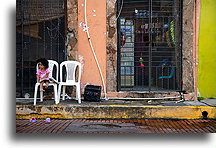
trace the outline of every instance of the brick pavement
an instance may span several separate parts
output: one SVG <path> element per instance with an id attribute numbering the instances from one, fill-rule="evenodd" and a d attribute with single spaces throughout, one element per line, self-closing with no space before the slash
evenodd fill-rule
<path id="1" fill-rule="evenodd" d="M 216 120 L 179 120 L 157 119 L 99 119 L 95 120 L 83 119 L 67 119 L 63 120 L 53 119 L 52 118 L 51 123 L 46 123 L 44 120 L 40 119 L 33 123 L 29 122 L 29 120 L 16 120 L 16 133 L 30 133 L 34 134 L 39 133 L 45 134 L 60 133 L 68 133 L 66 134 L 74 133 L 216 133 Z M 79 123 L 86 126 L 91 125 L 85 132 L 82 127 L 73 127 L 73 125 L 79 125 Z M 116 126 L 120 127 L 122 125 L 122 129 L 115 130 Z M 71 127 L 71 131 L 65 130 L 69 126 Z M 104 126 L 108 126 L 109 125 L 109 130 Z M 137 130 L 132 131 L 130 130 L 134 128 Z M 98 129 L 96 130 L 93 128 L 97 128 L 98 125 Z M 112 125 L 116 125 L 114 126 L 112 127 Z"/>

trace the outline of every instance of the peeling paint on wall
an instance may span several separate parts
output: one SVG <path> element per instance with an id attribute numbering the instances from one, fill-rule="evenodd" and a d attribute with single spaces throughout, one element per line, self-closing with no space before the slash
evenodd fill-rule
<path id="1" fill-rule="evenodd" d="M 80 28 L 85 32 L 87 32 L 87 29 L 90 27 L 86 27 L 88 26 L 83 22 L 80 22 L 79 25 Z"/>
<path id="2" fill-rule="evenodd" d="M 85 69 L 83 68 L 85 63 L 84 58 L 82 55 L 79 55 L 79 61 L 81 64 L 81 73 L 85 72 L 83 70 Z"/>

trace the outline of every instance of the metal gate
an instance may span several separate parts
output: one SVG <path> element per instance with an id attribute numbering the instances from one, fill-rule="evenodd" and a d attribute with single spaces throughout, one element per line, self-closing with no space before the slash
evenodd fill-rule
<path id="1" fill-rule="evenodd" d="M 181 22 L 182 2 L 178 0 L 117 0 L 118 34 L 118 91 L 174 91 L 181 90 L 181 75 L 182 71 L 181 62 L 181 56 L 182 26 Z"/>
<path id="2" fill-rule="evenodd" d="M 66 59 L 65 48 L 65 0 L 17 0 L 16 15 L 16 97 L 33 96 L 34 86 L 36 82 L 36 59 L 43 57 L 47 59 L 51 59 L 55 60 L 60 63 Z"/>

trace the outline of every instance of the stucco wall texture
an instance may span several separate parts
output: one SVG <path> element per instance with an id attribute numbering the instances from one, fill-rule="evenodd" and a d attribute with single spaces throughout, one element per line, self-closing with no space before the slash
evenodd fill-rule
<path id="1" fill-rule="evenodd" d="M 86 7 L 87 9 L 86 14 L 88 24 L 88 28 L 93 47 L 97 57 L 105 82 L 106 84 L 106 29 L 106 1 L 104 0 L 95 0 L 94 2 L 87 0 Z M 102 85 L 101 77 L 92 52 L 87 36 L 85 28 L 86 23 L 84 19 L 84 0 L 78 0 L 78 53 L 79 59 L 83 66 L 82 80 L 82 84 L 85 85 L 87 84 Z"/>
<path id="2" fill-rule="evenodd" d="M 201 0 L 200 18 L 199 37 L 199 47 L 198 56 L 199 60 L 198 69 L 198 86 L 199 92 L 201 97 L 208 98 L 216 98 L 216 41 L 216 16 L 215 12 L 216 8 L 216 1 L 214 0 Z"/>
<path id="3" fill-rule="evenodd" d="M 91 38 L 92 43 L 100 65 L 105 82 L 107 91 L 109 96 L 116 97 L 125 97 L 129 96 L 131 97 L 148 96 L 147 94 L 148 92 L 142 95 L 139 93 L 137 94 L 129 92 L 117 92 L 117 43 L 116 0 L 95 0 L 93 1 L 87 0 L 87 16 L 89 31 Z M 102 87 L 102 83 L 100 75 L 87 38 L 84 17 L 84 0 L 67 0 L 68 8 L 68 30 L 73 30 L 75 37 L 69 40 L 68 51 L 69 49 L 69 59 L 76 60 L 80 61 L 83 65 L 81 81 L 82 89 L 86 84 L 101 85 Z M 196 86 L 195 85 L 193 59 L 193 51 L 196 50 L 193 46 L 193 40 L 194 36 L 193 32 L 194 14 L 194 3 L 187 0 L 183 0 L 183 12 L 182 23 L 183 27 L 182 48 L 182 56 L 183 60 L 182 65 L 183 70 L 182 73 L 182 88 L 189 94 L 185 96 L 187 100 L 196 100 L 194 92 Z M 154 94 L 150 94 L 152 98 L 157 95 L 164 96 L 164 95 L 155 93 Z M 74 17 L 75 14 L 78 17 Z"/>

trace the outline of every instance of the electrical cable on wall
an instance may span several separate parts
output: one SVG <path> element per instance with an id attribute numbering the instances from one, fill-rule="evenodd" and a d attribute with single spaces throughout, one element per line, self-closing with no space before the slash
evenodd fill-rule
<path id="1" fill-rule="evenodd" d="M 125 0 L 122 0 L 121 6 L 119 12 L 119 13 L 116 18 L 116 21 L 118 19 L 121 13 L 124 1 Z"/>
<path id="2" fill-rule="evenodd" d="M 86 10 L 87 9 L 86 0 L 85 1 L 84 8 L 85 6 L 84 11 L 84 16 L 86 27 L 86 31 L 88 40 L 93 54 L 95 60 L 100 74 L 102 80 L 104 91 L 104 98 L 107 100 L 108 99 L 106 93 L 106 88 L 104 80 L 100 66 L 95 53 L 92 43 L 88 29 L 87 19 Z"/>

